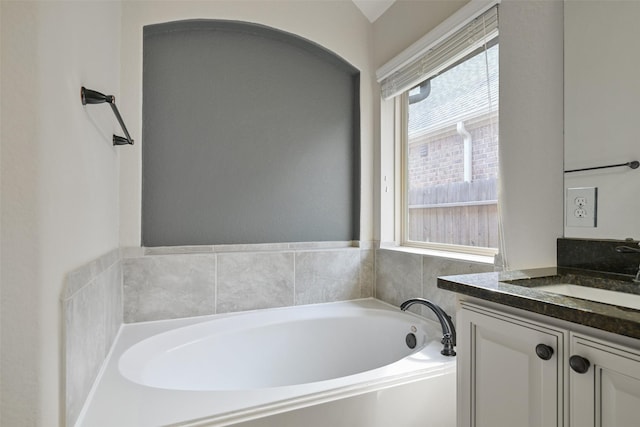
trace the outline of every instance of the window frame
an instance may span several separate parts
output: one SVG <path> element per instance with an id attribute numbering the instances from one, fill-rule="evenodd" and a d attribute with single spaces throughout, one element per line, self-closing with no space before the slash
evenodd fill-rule
<path id="1" fill-rule="evenodd" d="M 409 209 L 403 209 L 408 195 L 406 191 L 408 175 L 406 166 L 401 165 L 408 147 L 408 127 L 402 123 L 407 120 L 408 109 L 402 109 L 402 101 L 410 89 L 425 79 L 434 76 L 446 68 L 446 64 L 442 64 L 436 69 L 431 70 L 431 74 L 424 73 L 421 80 L 411 81 L 417 61 L 422 61 L 423 56 L 451 36 L 491 9 L 495 7 L 495 27 L 488 33 L 484 33 L 485 40 L 499 36 L 498 21 L 500 0 L 472 0 L 448 18 L 376 70 L 376 79 L 381 88 L 380 107 L 380 153 L 379 176 L 380 180 L 379 195 L 379 235 L 380 247 L 391 250 L 492 264 L 502 251 L 503 244 L 502 222 L 498 220 L 498 248 L 484 248 L 461 245 L 411 241 L 407 239 L 405 212 Z M 458 59 L 463 59 L 467 54 L 458 51 Z M 499 206 L 497 216 L 501 217 Z"/>
<path id="2" fill-rule="evenodd" d="M 447 252 L 462 253 L 472 255 L 494 257 L 499 253 L 499 248 L 495 248 L 432 242 L 425 242 L 408 239 L 409 231 L 408 223 L 409 219 L 408 192 L 409 184 L 408 162 L 409 144 L 408 126 L 409 110 L 409 89 L 394 98 L 395 105 L 396 133 L 395 144 L 398 157 L 396 164 L 396 178 L 399 183 L 399 196 L 396 201 L 396 221 L 395 228 L 399 235 L 399 245 L 403 247 L 423 249 Z M 499 106 L 497 112 L 499 118 Z M 500 203 L 498 199 L 498 209 Z"/>

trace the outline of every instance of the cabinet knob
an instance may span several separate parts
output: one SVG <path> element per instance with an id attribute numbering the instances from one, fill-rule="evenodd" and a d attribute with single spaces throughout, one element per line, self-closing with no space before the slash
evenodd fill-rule
<path id="1" fill-rule="evenodd" d="M 570 356 L 569 363 L 570 367 L 576 372 L 582 374 L 586 373 L 589 370 L 590 364 L 589 360 L 583 357 L 576 355 Z"/>
<path id="2" fill-rule="evenodd" d="M 536 353 L 539 358 L 543 360 L 549 360 L 553 357 L 554 352 L 553 348 L 547 345 L 543 344 L 538 344 L 535 348 Z"/>

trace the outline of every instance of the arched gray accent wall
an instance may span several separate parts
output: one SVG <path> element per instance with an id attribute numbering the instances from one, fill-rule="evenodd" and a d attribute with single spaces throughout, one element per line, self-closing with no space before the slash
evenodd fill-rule
<path id="1" fill-rule="evenodd" d="M 316 44 L 291 34 L 259 25 L 233 21 L 211 20 L 192 20 L 145 26 L 143 45 L 143 138 L 142 241 L 144 246 L 196 245 L 346 240 L 357 240 L 359 236 L 360 152 L 359 72 L 347 62 Z"/>

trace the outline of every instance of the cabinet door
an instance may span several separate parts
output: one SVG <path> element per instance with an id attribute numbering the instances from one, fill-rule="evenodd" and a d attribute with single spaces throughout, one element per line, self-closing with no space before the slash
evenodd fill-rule
<path id="1" fill-rule="evenodd" d="M 458 314 L 458 381 L 459 427 L 550 427 L 563 425 L 563 355 L 565 331 L 552 328 L 514 316 L 506 315 L 464 303 Z M 536 348 L 540 343 L 554 352 L 546 361 L 536 354 Z"/>
<path id="2" fill-rule="evenodd" d="M 640 425 L 640 352 L 632 349 L 577 334 L 571 334 L 571 356 L 578 356 L 589 361 L 589 366 L 583 374 L 571 368 L 569 377 L 570 389 L 569 393 L 570 419 L 570 427 L 636 427 Z"/>

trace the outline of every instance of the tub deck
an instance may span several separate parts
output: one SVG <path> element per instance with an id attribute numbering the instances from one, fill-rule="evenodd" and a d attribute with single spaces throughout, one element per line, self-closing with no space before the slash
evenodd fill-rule
<path id="1" fill-rule="evenodd" d="M 332 413 L 345 421 L 349 417 L 345 405 L 360 411 L 370 406 L 374 412 L 383 409 L 382 397 L 388 395 L 391 402 L 399 399 L 406 402 L 416 398 L 415 393 L 419 393 L 423 408 L 430 406 L 424 400 L 434 387 L 428 386 L 430 381 L 437 385 L 430 404 L 441 412 L 445 406 L 451 405 L 454 418 L 453 424 L 449 423 L 450 414 L 436 426 L 455 426 L 455 358 L 440 357 L 439 326 L 435 321 L 430 327 L 436 339 L 420 351 L 394 363 L 372 370 L 344 377 L 304 384 L 248 390 L 198 391 L 172 390 L 144 386 L 128 380 L 121 375 L 118 366 L 119 357 L 133 345 L 153 335 L 174 329 L 223 317 L 240 316 L 244 313 L 230 314 L 123 325 L 79 418 L 77 426 L 96 427 L 193 426 L 224 426 L 228 425 L 265 426 L 303 425 L 311 427 L 319 415 L 313 415 L 313 411 L 321 411 L 323 417 L 317 425 L 339 426 L 334 422 L 326 424 Z M 345 302 L 313 305 L 314 309 L 333 306 L 389 310 L 399 309 L 374 299 L 365 299 Z M 373 427 L 377 421 L 369 420 L 357 425 L 352 419 L 347 425 L 352 426 Z M 399 422 L 396 414 L 392 425 L 398 427 L 419 425 Z M 301 307 L 297 306 L 275 309 L 284 311 Z M 376 420 L 384 422 L 385 414 L 379 414 Z M 289 425 L 285 418 L 294 420 Z"/>

